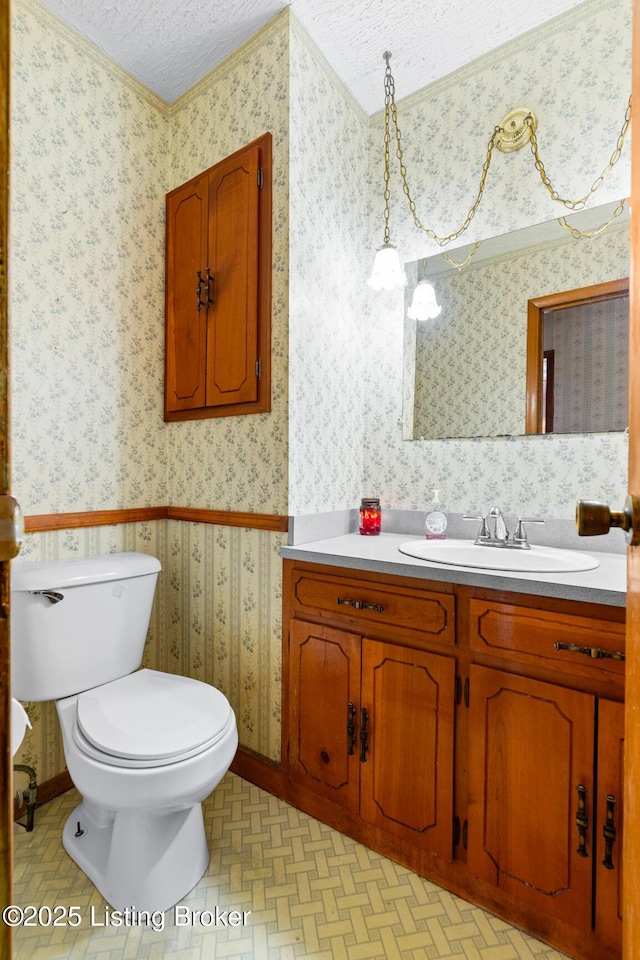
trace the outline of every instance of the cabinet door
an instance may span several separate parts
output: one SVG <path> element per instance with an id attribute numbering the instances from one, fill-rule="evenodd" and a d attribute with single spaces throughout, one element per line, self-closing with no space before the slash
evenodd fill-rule
<path id="1" fill-rule="evenodd" d="M 622 944 L 622 860 L 624 704 L 600 699 L 598 706 L 598 771 L 597 775 L 598 791 L 597 803 L 596 918 L 595 923 L 598 940 L 621 950 Z"/>
<path id="2" fill-rule="evenodd" d="M 210 174 L 209 225 L 209 262 L 213 276 L 212 304 L 209 309 L 207 348 L 206 402 L 209 407 L 257 400 L 258 386 L 256 364 L 258 357 L 259 192 L 260 147 L 254 145 L 236 153 L 214 167 Z"/>
<path id="3" fill-rule="evenodd" d="M 290 726 L 292 737 L 289 747 L 290 775 L 294 781 L 309 788 L 316 794 L 357 812 L 359 788 L 358 774 L 359 758 L 357 744 L 357 708 L 360 692 L 360 636 L 299 621 L 292 621 L 290 632 Z"/>
<path id="4" fill-rule="evenodd" d="M 561 918 L 580 930 L 591 931 L 594 797 L 593 790 L 595 698 L 586 694 L 479 666 L 470 666 L 468 866 L 475 874 L 493 883 L 540 916 Z M 586 831 L 582 842 L 576 818 L 584 814 Z"/>
<path id="5" fill-rule="evenodd" d="M 205 277 L 207 265 L 208 175 L 205 173 L 167 195 L 166 214 L 166 357 L 165 400 L 166 411 L 178 411 L 202 407 L 205 403 L 206 323 L 207 312 L 204 307 L 198 308 L 198 271 Z"/>
<path id="6" fill-rule="evenodd" d="M 455 658 L 364 639 L 362 655 L 362 709 L 367 711 L 368 746 L 365 759 L 361 766 L 361 814 L 364 820 L 448 860 L 452 858 Z"/>

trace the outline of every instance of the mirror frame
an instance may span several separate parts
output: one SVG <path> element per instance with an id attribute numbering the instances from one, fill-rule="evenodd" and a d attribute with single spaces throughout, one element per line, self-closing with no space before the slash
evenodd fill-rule
<path id="1" fill-rule="evenodd" d="M 544 312 L 560 310 L 575 306 L 628 296 L 629 290 L 629 277 L 602 283 L 528 300 L 526 387 L 526 412 L 525 435 L 541 434 L 543 407 L 542 394 L 543 388 L 542 375 L 544 344 Z"/>

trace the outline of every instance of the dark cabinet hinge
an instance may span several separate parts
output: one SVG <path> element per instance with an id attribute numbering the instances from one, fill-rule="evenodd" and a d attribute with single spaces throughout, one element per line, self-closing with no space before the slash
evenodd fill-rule
<path id="1" fill-rule="evenodd" d="M 261 169 L 260 167 L 257 172 L 257 184 L 259 189 L 262 189 L 264 180 L 262 167 Z"/>
<path id="2" fill-rule="evenodd" d="M 258 380 L 262 379 L 261 378 L 261 359 L 257 359 L 255 363 L 255 375 Z"/>

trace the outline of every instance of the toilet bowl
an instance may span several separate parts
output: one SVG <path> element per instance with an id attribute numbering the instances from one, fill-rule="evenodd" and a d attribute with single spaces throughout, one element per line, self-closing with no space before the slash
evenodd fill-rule
<path id="1" fill-rule="evenodd" d="M 14 565 L 12 573 L 12 685 L 17 696 L 22 700 L 55 699 L 69 775 L 83 798 L 63 827 L 63 847 L 114 908 L 162 911 L 177 903 L 200 880 L 210 860 L 200 805 L 227 772 L 238 745 L 234 712 L 221 691 L 201 681 L 147 669 L 135 670 L 140 663 L 160 562 L 143 554 L 119 554 L 82 561 Z"/>

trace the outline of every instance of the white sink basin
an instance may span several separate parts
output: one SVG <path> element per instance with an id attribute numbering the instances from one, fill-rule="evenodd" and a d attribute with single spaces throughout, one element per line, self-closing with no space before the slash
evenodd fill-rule
<path id="1" fill-rule="evenodd" d="M 532 545 L 529 550 L 476 545 L 473 541 L 461 540 L 423 540 L 407 541 L 399 546 L 400 552 L 418 559 L 437 563 L 481 569 L 501 571 L 563 573 L 591 570 L 599 566 L 599 561 L 590 555 L 575 551 Z"/>

